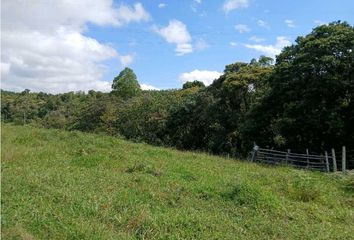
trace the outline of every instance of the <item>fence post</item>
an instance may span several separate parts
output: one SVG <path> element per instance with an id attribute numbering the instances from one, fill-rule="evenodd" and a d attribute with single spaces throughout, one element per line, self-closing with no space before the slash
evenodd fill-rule
<path id="1" fill-rule="evenodd" d="M 310 165 L 309 162 L 309 155 L 308 157 L 309 153 L 309 151 L 310 150 L 306 149 L 307 161 L 307 168 L 308 170 Z"/>
<path id="2" fill-rule="evenodd" d="M 326 166 L 326 171 L 329 172 L 330 171 L 329 168 L 328 154 L 326 150 L 325 152 L 325 156 Z"/>
<path id="3" fill-rule="evenodd" d="M 259 149 L 259 147 L 254 143 L 253 151 L 252 156 L 251 162 L 254 162 L 255 161 L 257 157 L 257 153 Z"/>
<path id="4" fill-rule="evenodd" d="M 286 165 L 288 165 L 289 159 L 289 157 L 290 149 L 287 149 L 286 158 Z"/>
<path id="5" fill-rule="evenodd" d="M 331 152 L 332 150 L 332 154 L 333 168 L 333 172 L 337 172 L 337 165 L 336 160 L 335 151 L 332 147 Z"/>
<path id="6" fill-rule="evenodd" d="M 342 172 L 344 173 L 346 170 L 346 148 L 344 145 L 342 148 Z"/>

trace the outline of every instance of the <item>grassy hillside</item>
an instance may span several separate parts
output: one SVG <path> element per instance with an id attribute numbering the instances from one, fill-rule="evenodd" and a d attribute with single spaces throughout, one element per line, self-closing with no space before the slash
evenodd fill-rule
<path id="1" fill-rule="evenodd" d="M 2 125 L 2 142 L 1 150 L 2 164 L 2 239 L 354 239 L 354 181 L 352 177 L 309 172 L 285 168 L 274 168 L 207 155 L 174 150 L 133 143 L 107 136 L 6 125 Z"/>

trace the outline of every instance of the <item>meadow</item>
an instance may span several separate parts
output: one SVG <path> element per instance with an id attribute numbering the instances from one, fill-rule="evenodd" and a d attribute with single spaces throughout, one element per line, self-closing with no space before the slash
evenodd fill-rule
<path id="1" fill-rule="evenodd" d="M 152 146 L 103 135 L 48 129 L 3 124 L 1 131 L 2 190 L 1 203 L 1 213 L 2 239 L 354 239 L 354 178 L 352 174 L 330 174 L 299 170 L 283 167 L 271 167 L 259 165 L 235 159 L 230 159 L 199 153 Z"/>

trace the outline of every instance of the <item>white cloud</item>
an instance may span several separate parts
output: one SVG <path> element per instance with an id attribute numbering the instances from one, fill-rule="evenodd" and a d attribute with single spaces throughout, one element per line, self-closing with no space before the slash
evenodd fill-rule
<path id="1" fill-rule="evenodd" d="M 77 29 L 83 27 L 85 23 L 90 22 L 99 25 L 108 25 L 106 24 L 118 25 L 119 23 L 115 9 L 112 6 L 112 1 L 108 0 L 101 1 L 91 0 L 78 0 L 70 4 L 68 1 L 56 0 L 51 1 L 39 0 L 35 2 L 31 1 L 12 0 L 10 1 L 4 1 L 2 4 L 1 12 L 3 23 L 2 27 L 7 30 L 14 29 L 34 29 L 42 31 L 55 31 L 52 26 L 60 26 L 64 25 L 71 28 Z"/>
<path id="2" fill-rule="evenodd" d="M 226 0 L 223 5 L 222 7 L 224 12 L 227 13 L 233 10 L 241 8 L 247 8 L 249 5 L 249 0 Z"/>
<path id="3" fill-rule="evenodd" d="M 197 51 L 201 51 L 206 49 L 210 47 L 210 45 L 203 39 L 198 39 L 195 43 L 195 48 Z"/>
<path id="4" fill-rule="evenodd" d="M 164 3 L 160 3 L 159 5 L 158 3 L 158 8 L 164 8 L 168 5 Z"/>
<path id="5" fill-rule="evenodd" d="M 160 90 L 160 89 L 151 85 L 147 84 L 140 84 L 141 89 L 144 90 Z"/>
<path id="6" fill-rule="evenodd" d="M 140 3 L 135 3 L 133 7 L 129 7 L 131 6 L 125 4 L 121 4 L 119 8 L 115 11 L 117 11 L 117 15 L 116 15 L 118 22 L 119 25 L 128 24 L 126 23 L 134 22 L 149 21 L 151 17 L 149 13 L 144 9 L 142 4 Z"/>
<path id="7" fill-rule="evenodd" d="M 222 73 L 216 71 L 202 70 L 194 69 L 196 70 L 190 71 L 192 72 L 187 72 L 180 74 L 179 78 L 182 83 L 191 82 L 197 80 L 202 82 L 207 86 L 211 84 L 215 79 L 219 78 L 222 74 Z"/>
<path id="8" fill-rule="evenodd" d="M 249 44 L 245 44 L 244 46 L 248 48 L 253 49 L 257 51 L 261 52 L 270 57 L 274 57 L 273 58 L 280 53 L 282 49 L 286 46 L 291 45 L 291 43 L 288 38 L 287 38 L 283 36 L 278 36 L 276 39 L 276 43 L 273 45 L 267 45 L 253 44 L 255 45 Z"/>
<path id="9" fill-rule="evenodd" d="M 286 20 L 284 21 L 286 25 L 290 28 L 295 28 L 296 27 L 294 21 L 292 20 Z"/>
<path id="10" fill-rule="evenodd" d="M 243 24 L 238 24 L 234 26 L 235 30 L 237 30 L 240 34 L 241 32 L 241 34 L 246 32 L 250 32 L 251 30 L 247 25 Z"/>
<path id="11" fill-rule="evenodd" d="M 203 10 L 200 10 L 200 5 L 202 4 L 202 0 L 194 0 L 190 6 L 191 9 L 194 13 L 198 14 L 199 17 L 205 17 L 207 14 L 207 12 Z"/>
<path id="12" fill-rule="evenodd" d="M 78 32 L 63 28 L 59 28 L 57 32 L 52 34 L 28 31 L 8 31 L 2 34 L 2 41 L 3 47 L 1 55 L 2 61 L 9 65 L 9 71 L 2 75 L 2 87 L 11 90 L 21 90 L 28 88 L 34 91 L 60 92 L 95 89 L 105 91 L 110 89 L 109 84 L 101 79 L 105 69 L 99 62 L 119 56 L 116 50 L 108 45 L 102 44 L 92 38 L 87 37 Z"/>
<path id="13" fill-rule="evenodd" d="M 235 42 L 231 42 L 229 43 L 231 47 L 236 47 L 238 44 Z"/>
<path id="14" fill-rule="evenodd" d="M 265 40 L 266 39 L 255 36 L 253 36 L 249 38 L 249 40 L 259 43 L 260 42 L 264 42 Z"/>
<path id="15" fill-rule="evenodd" d="M 9 63 L 5 63 L 1 62 L 0 70 L 1 72 L 1 76 L 8 74 L 10 69 L 10 65 Z"/>
<path id="16" fill-rule="evenodd" d="M 269 28 L 269 26 L 266 22 L 262 20 L 258 20 L 257 22 L 258 26 L 265 28 Z"/>
<path id="17" fill-rule="evenodd" d="M 119 56 L 119 59 L 121 63 L 123 66 L 127 66 L 131 64 L 132 63 L 134 59 L 134 55 L 130 54 L 126 55 L 123 55 Z"/>
<path id="18" fill-rule="evenodd" d="M 110 83 L 102 79 L 106 68 L 101 62 L 111 59 L 121 60 L 127 64 L 133 60 L 126 56 L 119 56 L 118 52 L 109 44 L 101 43 L 95 39 L 84 35 L 88 23 L 102 26 L 107 25 L 119 26 L 131 22 L 148 21 L 149 15 L 139 2 L 133 6 L 124 5 L 114 8 L 112 0 L 76 0 L 71 2 L 59 0 L 46 1 L 39 0 L 35 3 L 28 1 L 13 0 L 2 3 L 1 13 L 2 17 L 2 33 L 1 42 L 2 46 L 1 59 L 1 66 L 2 88 L 10 90 L 20 91 L 27 88 L 33 91 L 62 92 L 93 89 L 103 91 L 110 91 Z"/>
<path id="19" fill-rule="evenodd" d="M 71 1 L 53 0 L 51 1 L 39 0 L 34 3 L 31 1 L 11 0 L 3 3 L 1 8 L 2 18 L 6 22 L 1 26 L 6 29 L 36 29 L 42 31 L 53 31 L 57 30 L 52 26 L 66 26 L 67 28 L 83 30 L 87 22 L 103 26 L 108 24 L 118 26 L 132 22 L 148 21 L 150 17 L 149 13 L 144 9 L 141 3 L 137 3 L 132 7 L 123 3 L 117 8 L 113 8 L 113 0 L 103 0 L 99 1 L 95 0 L 79 0 Z"/>
<path id="20" fill-rule="evenodd" d="M 178 56 L 193 52 L 193 48 L 191 43 L 192 39 L 187 29 L 186 25 L 182 22 L 175 19 L 171 20 L 170 19 L 168 26 L 160 28 L 159 28 L 155 26 L 153 30 L 161 36 L 169 43 L 177 44 L 176 45 L 175 51 Z"/>

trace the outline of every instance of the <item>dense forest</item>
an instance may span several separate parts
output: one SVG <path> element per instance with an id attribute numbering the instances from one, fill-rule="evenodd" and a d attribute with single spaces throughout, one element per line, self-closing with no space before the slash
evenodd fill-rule
<path id="1" fill-rule="evenodd" d="M 223 75 L 207 88 L 199 81 L 185 83 L 182 89 L 154 91 L 142 91 L 132 69 L 126 68 L 113 80 L 111 93 L 103 93 L 92 90 L 87 93 L 81 92 L 72 92 L 60 94 L 33 93 L 28 90 L 18 93 L 1 90 L 1 121 L 19 124 L 29 124 L 52 128 L 90 132 L 104 133 L 151 144 L 176 147 L 182 149 L 206 151 L 215 154 L 229 154 L 233 156 L 246 155 L 251 149 L 254 142 L 261 146 L 279 149 L 289 148 L 303 151 L 306 147 L 316 151 L 344 145 L 354 147 L 354 27 L 345 22 L 335 22 L 314 28 L 311 33 L 304 37 L 298 37 L 293 45 L 284 48 L 274 62 L 270 57 L 261 56 L 258 60 L 252 59 L 249 63 L 237 62 L 226 66 Z"/>

